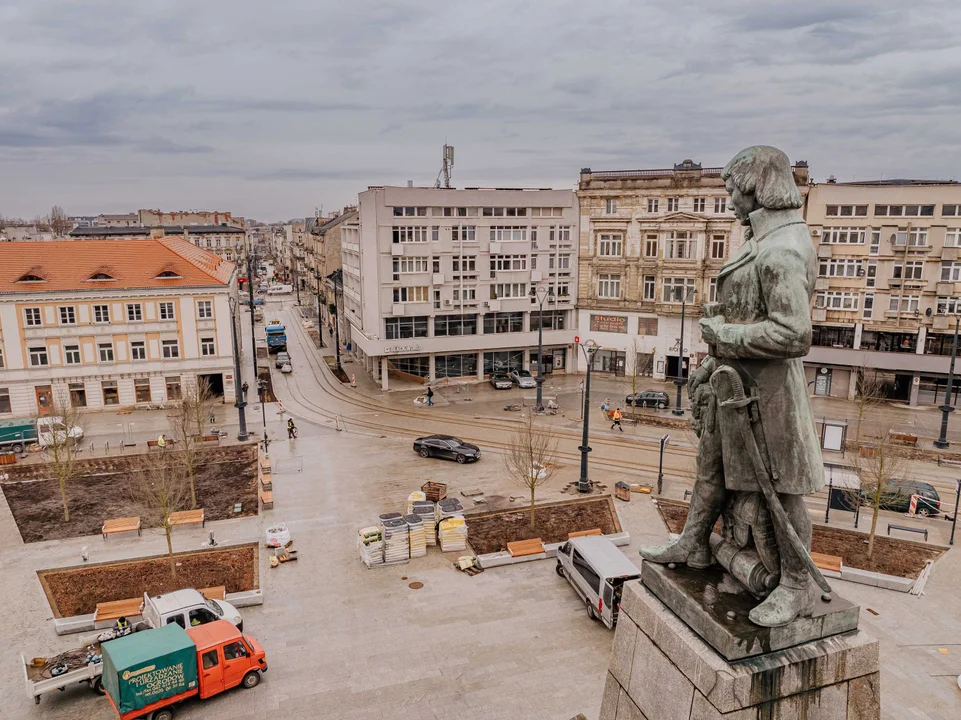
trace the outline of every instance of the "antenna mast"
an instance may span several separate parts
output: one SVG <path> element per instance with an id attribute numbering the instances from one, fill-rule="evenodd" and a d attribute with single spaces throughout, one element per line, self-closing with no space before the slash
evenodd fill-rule
<path id="1" fill-rule="evenodd" d="M 454 162 L 454 147 L 446 144 L 443 147 L 443 161 L 442 168 L 435 183 L 435 188 L 441 188 L 450 189 L 451 172 Z"/>

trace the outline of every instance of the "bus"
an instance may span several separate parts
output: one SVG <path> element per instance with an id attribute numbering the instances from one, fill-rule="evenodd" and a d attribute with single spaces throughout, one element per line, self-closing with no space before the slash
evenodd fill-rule
<path id="1" fill-rule="evenodd" d="M 285 326 L 276 322 L 269 324 L 266 328 L 266 335 L 268 350 L 271 354 L 287 350 L 287 342 Z"/>

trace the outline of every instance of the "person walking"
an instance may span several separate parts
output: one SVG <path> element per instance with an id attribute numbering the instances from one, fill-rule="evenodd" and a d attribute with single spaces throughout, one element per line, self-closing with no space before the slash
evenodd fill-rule
<path id="1" fill-rule="evenodd" d="M 613 428 L 616 427 L 623 433 L 623 429 L 621 425 L 622 414 L 619 407 L 615 409 L 615 410 L 612 416 L 613 423 L 612 424 L 611 429 L 615 429 Z"/>
<path id="2" fill-rule="evenodd" d="M 428 386 L 426 391 L 427 403 L 428 406 L 434 406 L 433 399 L 434 394 L 430 386 Z"/>
<path id="3" fill-rule="evenodd" d="M 297 435 L 297 429 L 292 418 L 289 418 L 287 422 L 288 439 L 295 439 Z"/>

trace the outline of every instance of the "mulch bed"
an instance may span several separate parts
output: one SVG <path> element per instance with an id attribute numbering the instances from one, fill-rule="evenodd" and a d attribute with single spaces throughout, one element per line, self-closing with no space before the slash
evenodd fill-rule
<path id="1" fill-rule="evenodd" d="M 227 593 L 256 589 L 259 585 L 259 547 L 256 542 L 244 545 L 232 546 L 209 550 L 174 553 L 175 560 L 178 564 L 176 579 L 171 576 L 168 555 L 162 555 L 128 561 L 84 565 L 38 571 L 38 575 L 55 617 L 67 617 L 94 613 L 97 603 L 140 597 L 146 592 L 153 595 L 186 588 L 199 588 L 225 586 Z"/>
<path id="2" fill-rule="evenodd" d="M 531 529 L 529 504 L 510 510 L 466 515 L 469 542 L 476 555 L 507 550 L 507 543 L 539 537 L 546 543 L 566 541 L 569 533 L 599 528 L 606 534 L 622 532 L 611 496 L 549 503 L 535 506 L 535 528 Z"/>
<path id="3" fill-rule="evenodd" d="M 961 453 L 955 452 L 949 452 L 889 442 L 886 446 L 886 451 L 895 456 L 918 461 L 932 461 L 945 460 L 961 462 Z M 857 455 L 859 451 L 859 445 L 853 441 L 848 440 L 845 445 L 846 451 Z M 874 438 L 863 438 L 860 445 L 867 447 L 876 446 L 878 439 Z M 920 442 L 928 442 L 931 438 L 923 438 Z"/>
<path id="4" fill-rule="evenodd" d="M 899 577 L 916 578 L 928 560 L 936 560 L 945 551 L 917 542 L 898 539 L 876 534 L 873 558 L 867 558 L 867 533 L 821 525 L 814 525 L 812 535 L 812 551 L 841 557 L 845 566 Z M 674 501 L 658 500 L 657 507 L 670 533 L 681 533 L 687 516 L 688 504 Z M 720 522 L 715 527 L 715 531 L 720 532 Z M 865 517 L 865 522 L 870 522 L 870 517 Z"/>
<path id="5" fill-rule="evenodd" d="M 71 519 L 64 523 L 62 503 L 57 482 L 50 478 L 49 465 L 32 463 L 8 467 L 9 480 L 0 485 L 25 543 L 99 534 L 105 519 L 146 514 L 135 502 L 132 491 L 134 473 L 141 472 L 140 455 L 128 454 L 123 456 L 92 458 L 81 461 L 82 474 L 67 486 Z M 236 517 L 232 507 L 238 502 L 242 504 L 241 516 L 256 515 L 258 511 L 256 464 L 257 448 L 253 443 L 210 448 L 205 451 L 206 461 L 197 470 L 195 479 L 198 507 L 203 507 L 207 521 Z"/>
<path id="6" fill-rule="evenodd" d="M 640 424 L 657 427 L 684 430 L 689 430 L 693 428 L 691 418 L 682 419 L 654 414 L 653 410 L 646 413 L 643 409 L 635 412 L 630 412 L 622 411 L 626 418 L 635 419 Z"/>

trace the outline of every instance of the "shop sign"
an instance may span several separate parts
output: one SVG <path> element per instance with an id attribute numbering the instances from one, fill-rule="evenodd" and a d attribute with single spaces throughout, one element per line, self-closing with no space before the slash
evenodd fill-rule
<path id="1" fill-rule="evenodd" d="M 599 332 L 616 333 L 626 334 L 628 332 L 627 327 L 627 316 L 600 315 L 592 314 L 590 324 L 591 331 Z"/>

